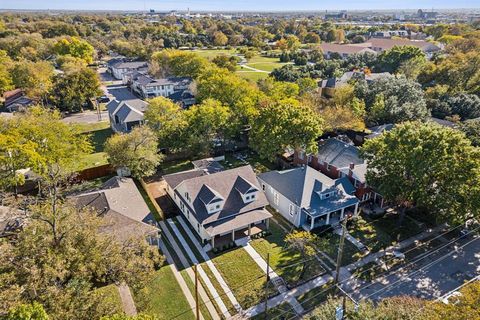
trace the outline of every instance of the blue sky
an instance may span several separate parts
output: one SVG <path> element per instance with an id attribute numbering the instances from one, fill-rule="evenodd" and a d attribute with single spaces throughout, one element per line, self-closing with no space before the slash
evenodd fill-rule
<path id="1" fill-rule="evenodd" d="M 295 10 L 333 10 L 344 9 L 348 10 L 359 9 L 415 9 L 419 8 L 428 9 L 434 8 L 438 9 L 451 8 L 480 8 L 480 0 L 429 0 L 425 1 L 415 0 L 390 1 L 382 0 L 345 0 L 341 1 L 299 0 L 186 0 L 48 0 L 44 1 L 34 0 L 0 0 L 0 9 L 69 9 L 92 10 L 140 10 L 152 8 L 159 11 L 172 10 L 185 10 L 189 8 L 192 10 L 214 10 L 221 11 L 234 10 L 253 11 L 257 10 L 270 11 Z"/>

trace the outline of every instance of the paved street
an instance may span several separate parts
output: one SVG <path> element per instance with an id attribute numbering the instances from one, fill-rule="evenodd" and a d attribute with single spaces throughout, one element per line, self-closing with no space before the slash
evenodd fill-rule
<path id="1" fill-rule="evenodd" d="M 400 295 L 410 295 L 422 298 L 431 299 L 438 298 L 478 275 L 480 275 L 480 237 L 471 237 L 459 240 L 433 254 L 427 256 L 416 263 L 406 268 L 395 271 L 385 277 L 379 282 L 360 290 L 360 294 L 356 293 L 356 298 L 368 298 L 376 300 L 386 297 Z"/>

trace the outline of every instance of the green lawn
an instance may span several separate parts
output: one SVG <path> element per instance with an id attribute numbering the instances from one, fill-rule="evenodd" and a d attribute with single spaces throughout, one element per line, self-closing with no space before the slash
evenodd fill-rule
<path id="1" fill-rule="evenodd" d="M 212 59 L 219 55 L 226 55 L 230 56 L 234 54 L 235 53 L 235 49 L 208 49 L 202 50 L 204 49 L 200 49 L 198 50 L 194 50 L 190 51 L 193 52 L 200 56 L 204 57 L 208 59 Z"/>
<path id="2" fill-rule="evenodd" d="M 193 169 L 193 165 L 190 160 L 174 160 L 172 161 L 164 162 L 160 164 L 160 168 L 161 168 L 163 174 L 165 175 L 174 173 L 188 170 Z"/>
<path id="3" fill-rule="evenodd" d="M 113 284 L 106 286 L 96 289 L 96 293 L 101 295 L 102 299 L 102 304 L 107 308 L 105 309 L 109 309 L 113 310 L 113 313 L 123 313 L 123 308 L 119 292 L 117 288 L 114 284 Z"/>
<path id="4" fill-rule="evenodd" d="M 237 71 L 236 74 L 240 77 L 253 82 L 257 82 L 258 80 L 265 79 L 270 75 L 267 73 L 252 71 Z M 243 70 L 247 70 L 249 69 L 245 69 Z"/>
<path id="5" fill-rule="evenodd" d="M 326 235 L 320 235 L 321 238 L 324 238 L 328 241 L 319 241 L 317 248 L 327 254 L 333 261 L 337 262 L 338 249 L 340 240 L 340 236 L 336 234 L 331 233 Z M 354 245 L 347 240 L 345 240 L 344 245 L 344 249 L 342 257 L 342 261 L 341 265 L 345 266 L 354 262 L 357 261 L 365 255 L 357 249 Z"/>
<path id="6" fill-rule="evenodd" d="M 247 157 L 242 160 L 237 158 L 232 154 L 225 154 L 225 160 L 220 162 L 224 167 L 225 169 L 229 169 L 250 164 L 254 169 L 257 174 L 260 173 L 270 171 L 275 169 L 275 165 L 267 160 L 262 159 L 254 152 L 248 150 L 240 153 Z"/>
<path id="7" fill-rule="evenodd" d="M 423 230 L 413 221 L 411 219 L 405 218 L 401 227 L 398 226 L 398 216 L 390 214 L 376 220 L 372 220 L 366 217 L 360 216 L 358 218 L 354 223 L 353 227 L 350 228 L 349 232 L 351 235 L 359 240 L 368 247 L 370 251 L 375 252 L 399 242 L 417 234 Z"/>
<path id="8" fill-rule="evenodd" d="M 309 311 L 327 300 L 328 296 L 333 295 L 335 291 L 335 287 L 332 287 L 332 282 L 329 282 L 322 286 L 317 287 L 298 297 L 297 298 L 298 301 L 306 311 Z"/>
<path id="9" fill-rule="evenodd" d="M 152 280 L 148 283 L 147 287 L 143 289 L 135 295 L 135 300 L 138 311 L 152 314 L 163 320 L 172 319 L 186 320 L 193 319 L 194 315 L 178 283 L 173 274 L 172 270 L 167 265 L 158 270 Z"/>
<path id="10" fill-rule="evenodd" d="M 300 280 L 299 276 L 303 267 L 302 263 L 302 259 L 299 253 L 286 249 L 286 245 L 284 241 L 286 234 L 276 222 L 270 221 L 270 230 L 272 234 L 263 239 L 256 239 L 251 242 L 252 247 L 265 259 L 267 258 L 267 254 L 270 254 L 270 263 L 273 269 L 278 275 L 282 277 L 289 287 L 293 287 L 301 283 L 324 273 L 325 271 L 316 259 L 308 262 L 304 277 Z"/>
<path id="11" fill-rule="evenodd" d="M 109 122 L 95 122 L 97 123 L 81 124 L 78 125 L 83 133 L 90 135 L 93 148 L 93 153 L 85 155 L 78 161 L 77 170 L 81 170 L 97 166 L 100 166 L 108 163 L 107 153 L 103 152 L 105 142 L 113 133 L 110 127 Z"/>
<path id="12" fill-rule="evenodd" d="M 244 249 L 240 248 L 234 250 L 222 253 L 216 256 L 212 256 L 212 260 L 218 270 L 233 293 L 237 300 L 244 309 L 248 308 L 261 302 L 264 297 L 265 272 L 260 269 L 256 263 Z"/>
<path id="13" fill-rule="evenodd" d="M 296 318 L 296 314 L 292 307 L 289 303 L 285 302 L 284 302 L 274 308 L 268 309 L 267 314 L 267 319 L 274 319 L 279 320 L 294 319 Z M 265 313 L 261 313 L 251 318 L 253 320 L 264 320 L 265 318 Z"/>

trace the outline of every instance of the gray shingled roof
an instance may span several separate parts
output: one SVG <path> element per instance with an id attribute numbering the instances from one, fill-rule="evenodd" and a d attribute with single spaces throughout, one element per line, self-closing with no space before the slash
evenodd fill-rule
<path id="1" fill-rule="evenodd" d="M 249 165 L 215 173 L 199 176 L 184 180 L 180 182 L 176 179 L 172 182 L 177 183 L 177 188 L 181 184 L 189 194 L 192 202 L 184 202 L 196 216 L 197 221 L 204 225 L 242 213 L 261 208 L 269 204 L 263 192 L 259 192 L 256 200 L 245 204 L 240 194 L 236 187 L 240 188 L 240 183 L 238 177 L 242 178 L 259 190 L 260 188 L 252 167 Z M 204 185 L 206 185 L 222 196 L 225 200 L 223 208 L 220 212 L 209 214 L 204 204 L 198 195 Z M 164 178 L 171 187 L 172 177 L 167 177 Z M 176 193 L 183 199 L 183 195 Z"/>
<path id="2" fill-rule="evenodd" d="M 335 138 L 330 138 L 319 143 L 318 157 L 320 164 L 322 161 L 334 166 L 339 169 L 347 167 L 352 163 L 356 165 L 364 163 L 364 160 L 360 158 L 359 154 L 359 150 L 354 146 L 346 143 Z"/>
<path id="3" fill-rule="evenodd" d="M 207 174 L 203 169 L 194 169 L 192 170 L 176 173 L 163 176 L 164 179 L 171 188 L 174 189 L 183 181 L 186 180 L 193 178 L 199 177 L 204 175 Z"/>
<path id="4" fill-rule="evenodd" d="M 308 166 L 288 170 L 280 171 L 271 171 L 259 175 L 259 179 L 271 186 L 292 202 L 303 208 L 307 208 L 312 213 L 319 215 L 334 211 L 339 208 L 356 204 L 358 200 L 353 194 L 356 190 L 346 177 L 334 180 L 330 178 L 318 171 Z M 337 196 L 321 200 L 318 194 L 330 191 L 338 191 Z"/>
<path id="5" fill-rule="evenodd" d="M 158 229 L 148 223 L 154 220 L 150 211 L 133 180 L 129 178 L 112 177 L 102 186 L 102 190 L 83 194 L 75 197 L 75 200 L 78 207 L 90 207 L 100 216 L 104 219 L 104 224 L 99 230 L 113 235 L 118 241 L 124 241 L 134 237 L 143 237 L 157 233 Z"/>
<path id="6" fill-rule="evenodd" d="M 107 105 L 107 109 L 109 114 L 118 116 L 119 120 L 123 122 L 127 122 L 140 121 L 144 119 L 143 113 L 144 113 L 148 105 L 147 103 L 139 99 L 131 99 L 133 100 L 119 101 L 115 100 L 111 100 Z"/>

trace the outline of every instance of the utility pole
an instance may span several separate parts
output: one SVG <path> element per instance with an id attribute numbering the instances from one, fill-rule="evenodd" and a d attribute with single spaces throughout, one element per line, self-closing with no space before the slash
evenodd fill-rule
<path id="1" fill-rule="evenodd" d="M 335 291 L 338 292 L 338 289 L 340 289 L 338 284 L 339 282 L 340 269 L 342 260 L 344 245 L 346 234 L 346 226 L 348 218 L 346 216 L 342 223 L 342 232 L 339 244 L 338 252 L 337 257 L 336 273 L 335 278 L 335 283 L 336 287 Z M 346 293 L 344 293 L 342 308 L 342 315 L 341 319 L 346 319 Z"/>
<path id="2" fill-rule="evenodd" d="M 269 273 L 269 253 L 267 253 L 267 257 L 266 262 L 267 266 L 266 269 L 266 274 L 265 293 L 265 299 L 264 314 L 264 318 L 265 320 L 269 317 L 267 317 L 268 307 L 268 285 L 270 280 Z"/>
<path id="3" fill-rule="evenodd" d="M 199 320 L 200 318 L 199 304 L 198 295 L 198 279 L 197 264 L 194 264 L 195 283 L 195 301 L 196 311 L 195 309 L 196 315 L 196 319 Z"/>
<path id="4" fill-rule="evenodd" d="M 342 232 L 339 244 L 338 252 L 337 257 L 336 273 L 335 280 L 335 284 L 338 284 L 339 280 L 340 267 L 341 265 L 342 260 L 343 250 L 346 234 L 346 225 L 348 218 L 345 218 L 343 222 L 342 223 Z"/>

